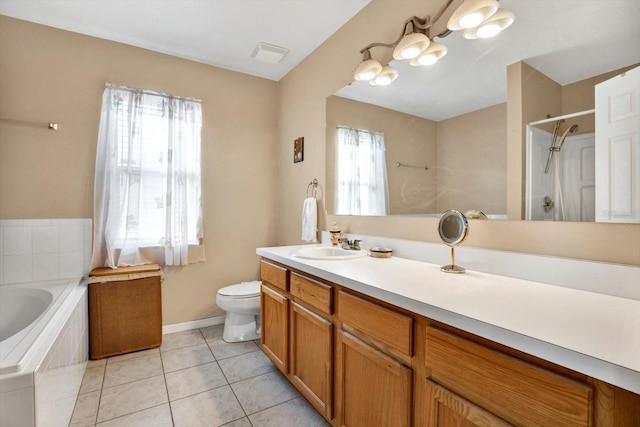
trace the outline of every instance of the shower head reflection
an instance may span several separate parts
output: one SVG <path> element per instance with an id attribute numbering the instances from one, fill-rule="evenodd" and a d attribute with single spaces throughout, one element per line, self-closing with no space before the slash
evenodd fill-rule
<path id="1" fill-rule="evenodd" d="M 566 138 L 569 133 L 574 133 L 578 128 L 578 124 L 574 124 L 566 130 L 565 131 L 562 135 L 558 145 L 557 147 L 557 151 L 561 151 L 560 150 Z"/>

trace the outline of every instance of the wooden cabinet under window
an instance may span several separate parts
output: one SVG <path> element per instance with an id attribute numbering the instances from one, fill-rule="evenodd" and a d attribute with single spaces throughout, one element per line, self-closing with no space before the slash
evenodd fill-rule
<path id="1" fill-rule="evenodd" d="M 106 268 L 97 268 L 91 272 L 88 279 L 89 301 L 89 325 L 90 359 L 97 359 L 157 347 L 162 343 L 161 275 L 161 270 L 157 263 L 139 266 L 121 267 L 116 269 Z"/>

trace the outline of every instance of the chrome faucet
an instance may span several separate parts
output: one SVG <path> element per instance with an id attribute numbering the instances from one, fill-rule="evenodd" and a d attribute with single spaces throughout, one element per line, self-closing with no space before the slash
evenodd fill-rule
<path id="1" fill-rule="evenodd" d="M 347 238 L 340 238 L 338 241 L 343 249 L 348 250 L 360 250 L 360 244 L 361 240 L 350 240 Z"/>

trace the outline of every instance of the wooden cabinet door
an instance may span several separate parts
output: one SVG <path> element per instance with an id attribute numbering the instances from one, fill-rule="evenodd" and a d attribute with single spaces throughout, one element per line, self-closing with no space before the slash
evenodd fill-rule
<path id="1" fill-rule="evenodd" d="M 340 392 L 340 425 L 349 427 L 366 426 L 411 426 L 412 378 L 412 373 L 411 369 L 343 330 L 339 330 L 338 341 L 337 368 L 339 372 L 338 377 Z"/>
<path id="2" fill-rule="evenodd" d="M 328 419 L 332 419 L 333 387 L 333 326 L 331 321 L 327 320 L 292 301 L 291 306 L 291 333 L 290 337 L 291 343 L 291 379 L 300 392 Z"/>
<path id="3" fill-rule="evenodd" d="M 512 427 L 512 425 L 478 406 L 466 400 L 447 389 L 432 382 L 427 379 L 427 394 L 429 401 L 427 404 L 428 412 L 426 425 L 430 427 Z"/>
<path id="4" fill-rule="evenodd" d="M 426 365 L 431 381 L 453 391 L 506 421 L 525 427 L 553 426 L 574 427 L 593 427 L 593 387 L 532 364 L 443 330 L 427 326 L 426 345 Z"/>
<path id="5" fill-rule="evenodd" d="M 288 372 L 288 312 L 289 300 L 283 295 L 262 284 L 261 289 L 261 347 L 267 356 L 271 359 L 278 369 L 286 375 Z"/>

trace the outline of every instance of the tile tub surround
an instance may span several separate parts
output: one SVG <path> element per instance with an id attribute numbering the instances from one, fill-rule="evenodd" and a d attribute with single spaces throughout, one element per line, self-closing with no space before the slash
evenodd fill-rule
<path id="1" fill-rule="evenodd" d="M 66 425 L 71 416 L 88 355 L 88 321 L 86 284 L 81 284 L 73 290 L 37 339 L 28 356 L 29 362 L 22 371 L 0 377 L 0 424 L 24 426 L 51 426 Z M 0 285 L 76 278 L 86 276 L 89 271 L 91 251 L 91 219 L 2 219 L 0 223 Z"/>
<path id="2" fill-rule="evenodd" d="M 185 426 L 189 427 L 208 426 L 297 426 L 330 426 L 275 368 L 255 342 L 227 343 L 222 340 L 223 325 L 218 325 L 164 335 L 162 347 L 88 362 L 70 426 L 75 427 L 98 426 Z"/>
<path id="3" fill-rule="evenodd" d="M 88 275 L 90 266 L 92 230 L 91 225 L 91 219 L 16 219 L 12 220 L 2 219 L 0 223 L 0 284 L 20 283 L 81 277 Z"/>
<path id="4" fill-rule="evenodd" d="M 456 262 L 467 268 L 467 273 L 459 275 L 442 273 L 439 268 L 449 260 L 435 263 L 396 257 L 381 259 L 366 257 L 349 260 L 313 260 L 294 257 L 290 253 L 305 245 L 283 247 L 257 248 L 257 254 L 309 274 L 446 324 L 640 394 L 640 341 L 637 334 L 640 329 L 640 300 L 632 298 L 640 280 L 640 268 L 600 263 L 577 263 L 595 275 L 595 281 L 586 284 L 603 286 L 619 281 L 616 292 L 629 292 L 629 296 L 610 295 L 605 292 L 586 291 L 576 286 L 564 286 L 487 273 L 473 269 L 467 264 L 489 260 L 487 267 L 494 268 L 490 263 L 503 258 L 487 253 L 483 256 L 456 256 Z M 574 271 L 576 261 L 538 257 L 532 260 L 531 255 L 508 253 L 511 262 L 523 266 L 524 273 L 552 265 L 561 277 L 581 276 L 581 271 Z M 402 252 L 401 241 L 383 245 Z M 363 240 L 368 246 L 380 244 L 376 240 Z M 447 257 L 449 249 L 442 244 L 439 248 Z M 608 271 L 610 275 L 598 276 L 599 270 Z M 411 242 L 415 248 L 426 249 L 417 242 Z"/>
<path id="5" fill-rule="evenodd" d="M 67 298 L 68 300 L 38 339 L 38 343 L 28 365 L 20 372 L 0 376 L 0 425 L 27 427 L 32 426 L 54 426 L 67 425 L 71 417 L 78 392 L 80 387 L 88 357 L 88 310 L 86 285 L 78 285 Z"/>

